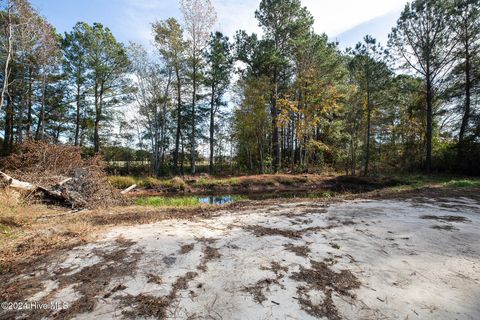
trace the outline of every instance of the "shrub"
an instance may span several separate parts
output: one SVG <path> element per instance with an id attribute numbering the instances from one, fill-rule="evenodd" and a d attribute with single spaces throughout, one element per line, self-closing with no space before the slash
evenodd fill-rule
<path id="1" fill-rule="evenodd" d="M 175 177 L 171 179 L 163 182 L 163 185 L 172 189 L 179 190 L 184 190 L 186 186 L 186 184 L 184 180 L 180 177 Z"/>
<path id="2" fill-rule="evenodd" d="M 118 189 L 125 189 L 136 183 L 136 182 L 135 178 L 128 176 L 112 176 L 108 177 L 108 180 L 112 186 Z"/>
<path id="3" fill-rule="evenodd" d="M 7 173 L 17 179 L 22 180 L 47 189 L 58 191 L 61 195 L 62 201 L 74 208 L 90 208 L 105 207 L 109 205 L 116 205 L 125 203 L 123 196 L 110 185 L 104 170 L 105 165 L 100 156 L 94 156 L 83 160 L 81 149 L 75 146 L 59 144 L 52 144 L 45 141 L 27 141 L 18 147 L 17 151 L 4 159 L 0 165 Z M 69 181 L 59 186 L 59 182 L 67 178 L 71 178 Z"/>
<path id="4" fill-rule="evenodd" d="M 163 184 L 161 180 L 151 177 L 147 177 L 143 179 L 142 179 L 137 183 L 140 187 L 149 188 L 154 188 L 162 185 Z"/>

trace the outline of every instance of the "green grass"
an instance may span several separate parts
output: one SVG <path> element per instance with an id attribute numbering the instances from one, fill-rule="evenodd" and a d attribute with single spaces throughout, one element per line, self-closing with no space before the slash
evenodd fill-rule
<path id="1" fill-rule="evenodd" d="M 463 179 L 461 180 L 451 180 L 445 183 L 445 185 L 449 187 L 466 188 L 471 188 L 480 187 L 480 179 Z"/>
<path id="2" fill-rule="evenodd" d="M 332 196 L 330 192 L 323 192 L 322 195 L 323 198 L 326 199 L 330 199 Z"/>
<path id="3" fill-rule="evenodd" d="M 134 201 L 136 205 L 150 206 L 161 207 L 187 207 L 196 206 L 201 204 L 198 197 L 171 197 L 173 198 L 165 197 L 145 197 L 143 198 L 139 198 Z"/>
<path id="4" fill-rule="evenodd" d="M 410 175 L 406 174 L 404 175 L 401 174 L 394 176 L 402 182 L 402 185 L 406 185 L 413 188 L 421 188 L 429 186 L 440 185 L 449 187 L 470 188 L 476 187 L 480 187 L 480 179 L 476 178 L 460 178 L 450 175 Z"/>

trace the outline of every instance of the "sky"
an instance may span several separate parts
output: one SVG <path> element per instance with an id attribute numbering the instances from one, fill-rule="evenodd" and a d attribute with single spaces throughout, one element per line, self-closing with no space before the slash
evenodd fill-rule
<path id="1" fill-rule="evenodd" d="M 152 41 L 151 28 L 151 23 L 157 20 L 162 20 L 172 16 L 181 20 L 181 14 L 179 10 L 178 0 L 31 0 L 32 5 L 61 33 L 71 30 L 77 21 L 83 21 L 88 23 L 99 22 L 110 28 L 117 39 L 125 43 L 133 41 L 150 47 Z M 386 44 L 387 36 L 408 0 L 302 0 L 302 4 L 307 7 L 315 19 L 314 29 L 318 33 L 326 33 L 331 39 L 339 42 L 341 48 L 352 47 L 368 33 L 378 39 L 382 44 Z M 254 16 L 254 12 L 258 7 L 260 0 L 212 0 L 217 11 L 218 19 L 216 28 L 232 38 L 236 30 L 242 29 L 251 32 L 262 33 Z"/>

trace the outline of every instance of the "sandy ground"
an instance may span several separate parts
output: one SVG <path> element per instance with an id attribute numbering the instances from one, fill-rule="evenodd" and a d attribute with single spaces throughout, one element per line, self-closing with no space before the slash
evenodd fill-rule
<path id="1" fill-rule="evenodd" d="M 467 198 L 447 199 L 387 200 L 354 200 L 327 205 L 320 203 L 287 203 L 239 212 L 227 212 L 214 218 L 189 221 L 170 220 L 152 224 L 114 228 L 100 241 L 74 249 L 54 263 L 39 268 L 37 274 L 25 275 L 42 279 L 43 288 L 27 299 L 33 301 L 59 301 L 68 303 L 69 308 L 63 311 L 47 311 L 40 316 L 50 318 L 106 319 L 137 318 L 211 319 L 480 319 L 480 203 Z M 4 316 L 28 317 L 41 314 L 16 312 Z"/>

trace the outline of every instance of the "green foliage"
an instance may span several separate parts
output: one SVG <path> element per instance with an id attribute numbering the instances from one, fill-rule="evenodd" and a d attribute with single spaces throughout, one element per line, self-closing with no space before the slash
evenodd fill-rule
<path id="1" fill-rule="evenodd" d="M 249 78 L 244 80 L 239 83 L 239 89 L 242 96 L 240 105 L 234 110 L 234 124 L 233 122 L 234 135 L 238 144 L 238 161 L 246 164 L 250 170 L 255 170 L 263 173 L 269 168 L 265 167 L 268 151 L 268 137 L 271 121 L 270 114 L 267 108 L 269 97 L 270 86 L 266 77 L 260 78 Z"/>
<path id="2" fill-rule="evenodd" d="M 332 196 L 330 192 L 323 192 L 322 195 L 323 198 L 326 199 L 330 199 Z"/>
<path id="3" fill-rule="evenodd" d="M 464 180 L 452 180 L 447 182 L 446 185 L 447 186 L 451 187 L 468 188 L 476 188 L 480 187 L 480 180 L 462 179 Z"/>

